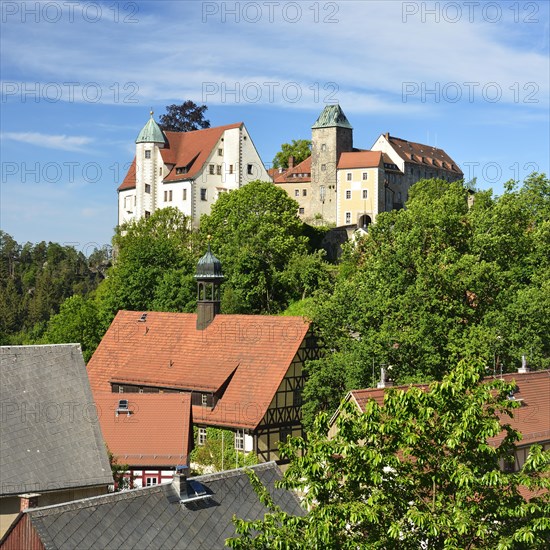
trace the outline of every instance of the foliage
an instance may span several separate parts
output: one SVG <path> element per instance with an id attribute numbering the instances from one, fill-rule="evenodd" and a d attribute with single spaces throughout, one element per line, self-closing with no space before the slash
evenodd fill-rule
<path id="1" fill-rule="evenodd" d="M 159 125 L 163 131 L 187 132 L 195 130 L 210 128 L 210 122 L 204 118 L 204 113 L 209 108 L 205 105 L 199 106 L 191 100 L 186 100 L 180 105 L 173 104 L 166 107 L 166 114 L 161 115 L 159 119 Z"/>
<path id="2" fill-rule="evenodd" d="M 261 498 L 272 510 L 260 521 L 235 520 L 236 530 L 241 537 L 227 541 L 232 548 L 300 548 L 355 549 L 359 548 L 432 549 L 494 548 L 499 550 L 547 548 L 550 532 L 550 451 L 543 452 L 540 446 L 534 445 L 521 471 L 512 473 L 500 470 L 500 463 L 508 459 L 521 436 L 505 422 L 519 403 L 507 398 L 514 385 L 498 379 L 482 384 L 483 366 L 462 361 L 439 383 L 432 383 L 429 388 L 411 387 L 407 390 L 390 389 L 386 392 L 383 407 L 371 399 L 362 414 L 351 402 L 343 404 L 336 422 L 337 431 L 333 438 L 328 437 L 328 415 L 320 415 L 307 439 L 293 438 L 283 448 L 283 454 L 292 460 L 280 486 L 304 492 L 309 513 L 304 517 L 292 517 L 278 509 L 260 487 Z M 519 488 L 546 489 L 546 494 L 525 502 Z M 503 438 L 497 447 L 488 442 L 501 434 Z"/>
<path id="3" fill-rule="evenodd" d="M 290 156 L 294 156 L 294 166 L 295 166 L 307 158 L 311 155 L 311 140 L 300 139 L 298 140 L 294 140 L 290 143 L 284 143 L 281 145 L 281 149 L 275 156 L 273 160 L 273 168 L 288 168 L 288 161 Z"/>
<path id="4" fill-rule="evenodd" d="M 101 301 L 107 316 L 112 318 L 120 309 L 133 310 L 194 311 L 196 304 L 196 285 L 193 277 L 200 250 L 197 244 L 197 237 L 190 227 L 189 221 L 181 212 L 174 208 L 164 208 L 156 211 L 152 216 L 125 224 L 117 228 L 113 241 L 116 252 L 116 260 L 101 291 Z"/>
<path id="5" fill-rule="evenodd" d="M 114 492 L 118 492 L 124 490 L 133 489 L 134 487 L 133 479 L 124 476 L 127 471 L 128 471 L 129 467 L 127 464 L 119 464 L 117 459 L 107 447 L 107 451 L 113 477 L 114 483 Z"/>
<path id="6" fill-rule="evenodd" d="M 59 244 L 42 242 L 34 245 L 30 243 L 21 245 L 5 232 L 0 231 L 0 309 L 2 313 L 0 320 L 0 344 L 17 344 L 27 340 L 28 334 L 32 332 L 36 337 L 40 337 L 48 319 L 59 311 L 60 305 L 69 297 L 75 295 L 87 296 L 94 290 L 103 278 L 102 274 L 92 262 L 71 246 L 63 246 Z"/>
<path id="7" fill-rule="evenodd" d="M 211 236 L 212 249 L 221 261 L 226 279 L 222 301 L 222 308 L 225 313 L 275 313 L 285 308 L 288 303 L 309 295 L 326 277 L 326 267 L 320 252 L 309 255 L 307 238 L 303 234 L 304 225 L 297 215 L 297 203 L 282 190 L 267 182 L 253 181 L 239 189 L 222 195 L 213 206 L 210 215 L 202 217 L 200 230 L 204 240 L 207 234 Z M 300 265 L 307 267 L 307 273 L 299 274 Z"/>
<path id="8" fill-rule="evenodd" d="M 304 390 L 306 423 L 310 425 L 317 410 L 335 408 L 347 389 L 370 386 L 373 360 L 377 366 L 391 365 L 397 382 L 416 376 L 426 379 L 442 379 L 446 365 L 467 356 L 481 358 L 490 370 L 515 370 L 525 354 L 534 368 L 548 368 L 550 364 L 550 183 L 544 175 L 532 174 L 520 188 L 512 182 L 501 197 L 493 197 L 491 191 L 477 192 L 473 206 L 468 205 L 468 191 L 460 182 L 452 183 L 436 180 L 421 181 L 412 187 L 406 209 L 380 214 L 363 239 L 345 248 L 339 277 L 334 287 L 318 294 L 314 305 L 314 319 L 325 347 L 333 352 L 308 365 L 309 379 Z"/>
<path id="9" fill-rule="evenodd" d="M 206 427 L 206 441 L 204 445 L 198 445 L 198 428 L 194 427 L 195 446 L 190 456 L 191 462 L 197 464 L 200 468 L 221 471 L 233 468 L 257 464 L 258 460 L 255 454 L 251 452 L 246 453 L 235 449 L 234 440 L 234 432 L 216 428 Z"/>

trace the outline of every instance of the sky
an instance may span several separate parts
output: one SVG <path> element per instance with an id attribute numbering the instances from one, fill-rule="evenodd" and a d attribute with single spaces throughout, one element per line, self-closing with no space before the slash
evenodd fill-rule
<path id="1" fill-rule="evenodd" d="M 382 132 L 444 149 L 461 167 L 468 181 L 475 177 L 480 188 L 502 193 L 504 181 L 522 180 L 533 171 L 549 173 L 550 108 L 549 1 L 404 2 L 388 0 L 222 2 L 218 1 L 78 2 L 73 0 L 16 2 L 1 1 L 0 116 L 0 227 L 20 243 L 46 241 L 71 244 L 86 254 L 110 244 L 117 218 L 117 190 L 134 155 L 136 138 L 153 108 L 157 120 L 168 105 L 189 99 L 207 106 L 206 116 L 213 126 L 244 122 L 267 168 L 283 142 L 311 138 L 311 127 L 326 104 L 338 102 L 354 127 L 354 147 L 370 148 Z"/>

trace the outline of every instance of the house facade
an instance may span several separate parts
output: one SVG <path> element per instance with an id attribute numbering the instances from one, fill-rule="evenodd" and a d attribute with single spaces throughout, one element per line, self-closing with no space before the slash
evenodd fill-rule
<path id="1" fill-rule="evenodd" d="M 188 132 L 163 132 L 155 120 L 151 111 L 151 117 L 137 137 L 135 156 L 122 183 L 118 189 L 118 224 L 150 216 L 159 208 L 175 207 L 189 217 L 194 226 L 198 226 L 201 215 L 210 213 L 211 207 L 220 195 L 256 179 L 270 180 L 244 123 L 239 123 Z"/>
<path id="2" fill-rule="evenodd" d="M 198 445 L 202 443 L 206 427 L 224 428 L 233 431 L 236 451 L 255 453 L 261 461 L 279 460 L 278 443 L 290 436 L 304 436 L 301 418 L 301 396 L 305 381 L 304 362 L 319 355 L 309 322 L 300 317 L 220 314 L 219 286 L 223 278 L 220 262 L 208 251 L 197 266 L 198 305 L 197 314 L 119 311 L 88 364 L 88 373 L 93 393 L 113 392 L 123 399 L 138 393 L 188 393 L 191 400 L 193 424 L 199 431 Z"/>
<path id="3" fill-rule="evenodd" d="M 299 215 L 305 222 L 333 224 L 339 227 L 352 225 L 363 229 L 374 222 L 380 212 L 403 208 L 411 186 L 421 179 L 436 178 L 452 181 L 463 179 L 463 174 L 459 167 L 444 150 L 394 137 L 388 133 L 380 135 L 370 150 L 356 149 L 353 144 L 353 128 L 339 105 L 327 105 L 312 127 L 312 147 L 311 156 L 301 164 L 309 170 L 291 168 L 272 177 L 275 184 L 283 189 L 299 203 Z"/>

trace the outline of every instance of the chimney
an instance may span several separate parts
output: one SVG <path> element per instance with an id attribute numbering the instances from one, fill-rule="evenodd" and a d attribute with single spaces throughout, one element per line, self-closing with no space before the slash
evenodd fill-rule
<path id="1" fill-rule="evenodd" d="M 377 384 L 377 388 L 381 389 L 382 388 L 389 387 L 393 386 L 393 382 L 388 376 L 386 369 L 383 367 L 381 367 L 380 381 Z M 391 365 L 388 369 L 388 370 L 391 369 Z"/>
<path id="2" fill-rule="evenodd" d="M 288 159 L 288 170 L 292 170 L 294 167 L 294 158 L 293 156 L 289 156 Z"/>
<path id="3" fill-rule="evenodd" d="M 389 140 L 390 138 L 390 133 L 388 132 L 386 132 L 385 136 L 386 140 L 390 141 Z"/>
<path id="4" fill-rule="evenodd" d="M 172 485 L 175 490 L 177 494 L 180 498 L 187 497 L 187 478 L 186 467 L 184 468 L 178 467 L 176 471 L 173 476 Z"/>
<path id="5" fill-rule="evenodd" d="M 521 374 L 528 373 L 530 370 L 528 366 L 526 356 L 524 355 L 522 355 L 522 363 L 520 368 L 518 368 L 518 374 Z"/>
<path id="6" fill-rule="evenodd" d="M 34 508 L 38 507 L 38 498 L 41 494 L 33 493 L 24 494 L 18 495 L 20 499 L 20 512 L 30 508 Z"/>

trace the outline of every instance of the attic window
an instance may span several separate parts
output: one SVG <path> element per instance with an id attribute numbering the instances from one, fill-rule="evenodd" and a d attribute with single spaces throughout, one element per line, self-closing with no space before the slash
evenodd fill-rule
<path id="1" fill-rule="evenodd" d="M 223 150 L 222 148 L 218 148 L 218 156 L 223 156 Z"/>
<path id="2" fill-rule="evenodd" d="M 252 164 L 248 164 L 247 167 L 247 173 L 248 175 L 252 175 L 253 173 L 253 166 Z"/>
<path id="3" fill-rule="evenodd" d="M 185 167 L 176 167 L 176 174 L 178 175 L 187 173 L 187 168 Z"/>
<path id="4" fill-rule="evenodd" d="M 201 396 L 201 405 L 203 406 L 207 406 L 208 404 L 208 395 L 203 393 Z"/>

